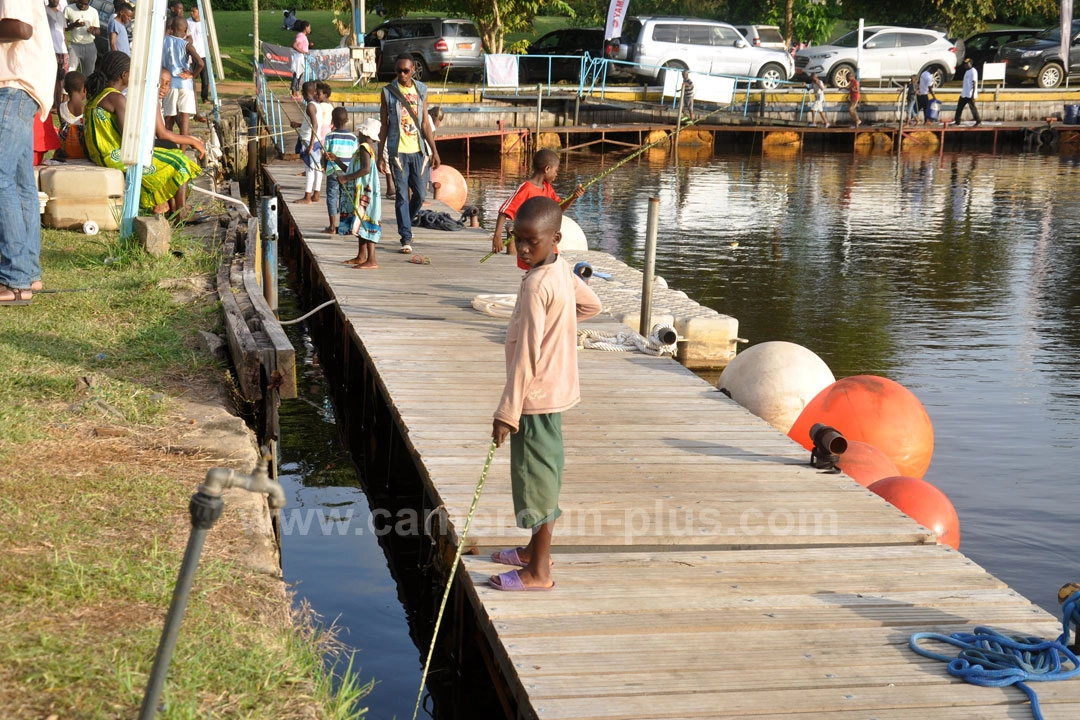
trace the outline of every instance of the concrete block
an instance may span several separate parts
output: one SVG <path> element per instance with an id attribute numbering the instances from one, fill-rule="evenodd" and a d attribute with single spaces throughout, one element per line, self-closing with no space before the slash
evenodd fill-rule
<path id="1" fill-rule="evenodd" d="M 674 326 L 680 337 L 677 359 L 688 368 L 710 368 L 723 367 L 734 358 L 738 335 L 738 320 L 732 317 L 718 314 L 705 316 L 684 316 L 675 318 Z"/>
<path id="2" fill-rule="evenodd" d="M 618 321 L 628 326 L 636 332 L 639 330 L 640 317 L 640 309 L 637 310 L 625 311 L 613 314 L 613 317 Z M 649 329 L 658 324 L 668 325 L 674 327 L 674 317 L 669 313 L 663 310 L 654 310 L 651 316 L 651 323 Z"/>
<path id="3" fill-rule="evenodd" d="M 148 217 L 135 217 L 133 223 L 134 231 L 139 243 L 147 253 L 154 257 L 162 257 L 168 255 L 170 251 L 171 233 L 171 227 L 163 215 L 153 215 Z"/>

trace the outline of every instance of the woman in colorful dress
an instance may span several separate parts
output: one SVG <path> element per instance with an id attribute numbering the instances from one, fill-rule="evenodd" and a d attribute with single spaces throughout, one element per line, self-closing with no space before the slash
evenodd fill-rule
<path id="1" fill-rule="evenodd" d="M 121 52 L 112 51 L 99 58 L 96 69 L 87 79 L 87 88 L 90 99 L 84 111 L 84 138 L 88 155 L 95 164 L 126 171 L 120 159 L 120 147 L 125 119 L 126 103 L 123 93 L 129 82 L 130 57 Z M 200 167 L 179 149 L 154 148 L 152 164 L 143 169 L 140 199 L 140 210 L 160 214 L 168 211 L 176 213 L 186 204 L 186 184 L 200 174 Z M 194 147 L 202 156 L 205 152 L 202 142 L 191 136 L 180 135 L 167 131 L 158 111 L 157 136 L 175 143 Z"/>

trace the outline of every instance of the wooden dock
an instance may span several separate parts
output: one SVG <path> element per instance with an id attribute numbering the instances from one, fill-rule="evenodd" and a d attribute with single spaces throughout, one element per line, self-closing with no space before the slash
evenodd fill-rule
<path id="1" fill-rule="evenodd" d="M 480 553 L 466 558 L 459 579 L 497 673 L 508 718 L 686 720 L 698 718 L 885 720 L 1031 717 L 1020 690 L 973 687 L 948 676 L 944 664 L 926 660 L 907 649 L 909 634 L 922 630 L 950 632 L 988 624 L 1005 632 L 1054 638 L 1061 623 L 955 550 L 935 545 L 931 533 L 843 475 L 819 472 L 808 466 L 809 453 L 671 359 L 583 350 L 579 356 L 583 402 L 564 416 L 567 466 L 554 550 L 556 589 L 547 593 L 505 593 L 486 587 L 487 576 L 507 569 L 486 559 L 490 550 L 524 544 L 528 535 L 514 526 L 507 448 L 497 452 L 467 543 Z M 282 197 L 282 255 L 293 254 L 319 296 L 336 297 L 341 348 L 322 348 L 322 363 L 363 362 L 365 372 L 345 372 L 346 399 L 366 384 L 376 386 L 426 489 L 449 517 L 453 544 L 468 512 L 490 440 L 491 416 L 502 390 L 504 322 L 470 309 L 476 294 L 516 292 L 522 273 L 506 255 L 478 264 L 490 243 L 488 232 L 414 230 L 413 250 L 431 264 L 414 264 L 398 253 L 391 201 L 385 203 L 378 271 L 358 271 L 340 263 L 355 254 L 355 243 L 323 234 L 325 204 L 295 205 L 303 190 L 294 163 L 267 168 Z M 1046 718 L 1080 717 L 1080 682 L 1037 684 Z M 599 330 L 622 328 L 603 314 L 584 326 Z M 368 412 L 366 398 L 345 403 L 342 412 Z M 568 253 L 571 259 L 595 257 L 602 253 Z"/>

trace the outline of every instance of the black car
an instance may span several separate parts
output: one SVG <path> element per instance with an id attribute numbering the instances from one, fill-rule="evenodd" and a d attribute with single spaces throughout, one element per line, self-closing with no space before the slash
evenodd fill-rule
<path id="1" fill-rule="evenodd" d="M 582 66 L 581 57 L 587 52 L 591 58 L 604 58 L 606 49 L 603 28 L 564 28 L 547 33 L 531 44 L 526 55 L 519 59 L 519 77 L 523 83 L 548 82 L 550 62 L 550 82 L 561 80 L 579 82 Z M 607 72 L 607 79 L 621 79 L 629 77 L 629 71 L 610 63 Z"/>
<path id="2" fill-rule="evenodd" d="M 961 62 L 965 57 L 970 59 L 982 78 L 983 66 L 986 62 L 994 62 L 1000 47 L 1008 43 L 1030 38 L 1041 32 L 1039 29 L 1023 28 L 984 31 L 968 37 L 964 42 L 964 57 L 958 56 L 958 65 L 956 73 L 956 79 L 962 79 L 964 71 L 961 66 Z"/>
<path id="3" fill-rule="evenodd" d="M 1006 63 L 1006 84 L 1021 84 L 1028 81 L 1034 81 L 1039 88 L 1054 88 L 1059 86 L 1066 76 L 1060 50 L 1061 42 L 1060 27 L 1054 26 L 1043 31 L 1032 37 L 1003 45 L 998 52 L 997 61 Z M 1080 20 L 1072 20 L 1069 62 L 1070 73 L 1080 73 Z"/>

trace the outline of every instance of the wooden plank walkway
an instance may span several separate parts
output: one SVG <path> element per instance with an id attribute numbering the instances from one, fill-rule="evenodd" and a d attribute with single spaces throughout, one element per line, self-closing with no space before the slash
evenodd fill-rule
<path id="1" fill-rule="evenodd" d="M 1031 713 L 1020 690 L 971 687 L 948 676 L 944 665 L 917 657 L 905 644 L 917 630 L 953 631 L 984 623 L 1008 632 L 1057 637 L 1060 623 L 959 553 L 933 544 L 932 534 L 847 478 L 810 469 L 807 452 L 672 360 L 641 355 L 584 351 L 579 355 L 583 402 L 564 416 L 568 463 L 555 538 L 556 589 L 549 593 L 501 593 L 485 586 L 486 577 L 505 568 L 487 561 L 487 550 L 523 544 L 528 535 L 515 527 L 509 488 L 508 450 L 497 452 L 468 542 L 482 553 L 465 559 L 466 591 L 522 718 L 803 718 L 808 719 L 1025 718 Z M 490 423 L 504 380 L 502 342 L 506 323 L 470 309 L 474 294 L 516 292 L 522 273 L 506 255 L 478 264 L 490 241 L 486 231 L 414 231 L 414 252 L 431 258 L 431 265 L 414 265 L 397 250 L 392 205 L 386 204 L 378 271 L 357 271 L 340 263 L 355 253 L 355 243 L 322 234 L 326 206 L 291 204 L 303 192 L 293 163 L 269 168 L 324 282 L 365 352 L 422 477 L 457 529 L 463 525 L 490 440 Z M 1080 717 L 1080 682 L 1038 685 L 1046 718 Z M 610 255 L 567 252 L 568 259 L 612 264 Z M 615 330 L 616 325 L 602 314 L 586 327 Z"/>

